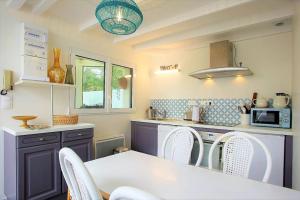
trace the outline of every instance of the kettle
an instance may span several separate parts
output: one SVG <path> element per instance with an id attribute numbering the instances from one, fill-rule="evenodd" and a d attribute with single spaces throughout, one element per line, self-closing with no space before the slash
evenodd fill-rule
<path id="1" fill-rule="evenodd" d="M 254 104 L 256 108 L 264 108 L 268 107 L 268 103 L 266 99 L 262 97 L 258 98 L 253 100 L 253 106 Z"/>
<path id="2" fill-rule="evenodd" d="M 276 93 L 276 97 L 275 95 L 273 102 L 273 107 L 276 108 L 284 108 L 289 105 L 290 99 L 289 95 L 284 93 Z"/>

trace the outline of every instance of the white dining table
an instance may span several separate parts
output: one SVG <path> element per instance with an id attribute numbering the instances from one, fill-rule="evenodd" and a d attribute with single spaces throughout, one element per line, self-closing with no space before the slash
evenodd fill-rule
<path id="1" fill-rule="evenodd" d="M 144 190 L 157 196 L 163 199 L 252 199 L 278 199 L 287 200 L 289 199 L 300 200 L 300 191 L 290 189 L 248 179 L 241 177 L 227 175 L 217 171 L 209 170 L 205 168 L 179 164 L 153 156 L 133 151 L 129 151 L 123 153 L 117 154 L 87 162 L 85 164 L 97 187 L 104 192 L 110 193 L 119 186 L 132 186 Z"/>

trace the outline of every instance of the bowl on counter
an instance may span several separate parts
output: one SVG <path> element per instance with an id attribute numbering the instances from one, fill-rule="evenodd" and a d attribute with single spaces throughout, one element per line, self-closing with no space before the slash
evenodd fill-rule
<path id="1" fill-rule="evenodd" d="M 36 119 L 38 117 L 36 116 L 32 116 L 34 115 L 30 116 L 29 115 L 27 116 L 12 116 L 13 119 L 22 121 L 23 123 L 19 126 L 21 127 L 26 128 L 30 127 L 29 126 L 27 122 L 30 120 Z"/>

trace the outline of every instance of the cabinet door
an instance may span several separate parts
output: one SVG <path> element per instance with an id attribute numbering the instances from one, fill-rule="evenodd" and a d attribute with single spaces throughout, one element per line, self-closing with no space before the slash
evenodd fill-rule
<path id="1" fill-rule="evenodd" d="M 157 145 L 158 141 L 157 134 L 157 124 L 132 122 L 132 136 L 131 145 L 133 150 L 152 155 L 157 155 Z"/>
<path id="2" fill-rule="evenodd" d="M 255 134 L 251 134 L 256 137 L 265 144 L 269 151 L 271 155 L 272 159 L 272 168 L 270 177 L 268 183 L 276 185 L 283 186 L 284 170 L 284 147 L 285 139 L 283 135 L 271 135 Z M 266 163 L 266 158 L 263 150 L 261 146 L 255 142 L 253 142 L 254 152 L 252 163 L 250 168 L 249 177 L 251 179 L 261 181 L 264 175 L 267 164 Z"/>
<path id="3" fill-rule="evenodd" d="M 63 143 L 62 146 L 63 147 L 68 147 L 72 149 L 82 160 L 84 162 L 88 161 L 93 159 L 92 140 L 93 139 L 89 139 L 85 140 L 79 140 L 68 142 Z M 62 177 L 62 191 L 63 193 L 67 192 L 67 185 L 64 179 L 64 177 Z"/>
<path id="4" fill-rule="evenodd" d="M 61 175 L 59 163 L 59 154 L 58 154 L 60 147 L 59 143 L 50 144 L 18 149 L 17 158 L 18 165 L 17 172 L 18 182 L 17 180 L 18 194 L 18 200 L 40 200 L 47 199 L 51 197 L 55 196 L 61 193 Z"/>

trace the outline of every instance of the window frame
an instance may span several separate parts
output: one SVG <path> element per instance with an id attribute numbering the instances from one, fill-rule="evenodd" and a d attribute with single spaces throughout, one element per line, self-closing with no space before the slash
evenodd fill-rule
<path id="1" fill-rule="evenodd" d="M 107 82 L 108 73 L 109 69 L 109 60 L 107 57 L 99 55 L 94 54 L 86 51 L 76 50 L 71 50 L 71 54 L 70 59 L 71 57 L 71 63 L 75 68 L 76 69 L 76 64 L 75 62 L 76 56 L 94 60 L 104 62 L 104 89 L 104 108 L 76 108 L 76 85 L 77 87 L 76 73 L 74 73 L 75 81 L 75 87 L 70 96 L 70 105 L 72 113 L 75 113 L 80 115 L 89 114 L 99 114 L 107 112 L 107 99 L 106 99 L 108 91 Z"/>
<path id="2" fill-rule="evenodd" d="M 109 87 L 109 97 L 108 95 L 109 111 L 111 113 L 130 113 L 135 112 L 135 82 L 136 76 L 135 65 L 131 64 L 130 63 L 118 60 L 112 60 L 111 64 L 110 62 L 110 66 Z M 112 79 L 112 73 L 113 65 L 115 65 L 132 69 L 132 80 L 131 97 L 131 108 L 112 108 Z M 118 63 L 122 63 L 123 64 L 118 64 Z"/>
<path id="3" fill-rule="evenodd" d="M 104 108 L 76 108 L 76 102 L 75 104 L 76 98 L 76 73 L 73 74 L 75 82 L 75 87 L 71 90 L 69 99 L 71 112 L 80 115 L 106 114 L 128 113 L 132 113 L 136 111 L 135 104 L 136 72 L 136 68 L 134 64 L 126 62 L 116 59 L 111 59 L 105 56 L 92 53 L 86 51 L 70 49 L 70 63 L 74 66 L 75 73 L 76 66 L 75 60 L 76 56 L 77 56 L 104 62 L 105 71 L 104 84 Z M 112 108 L 112 69 L 112 65 L 116 65 L 132 69 L 132 92 L 131 96 L 132 100 L 132 108 Z"/>

